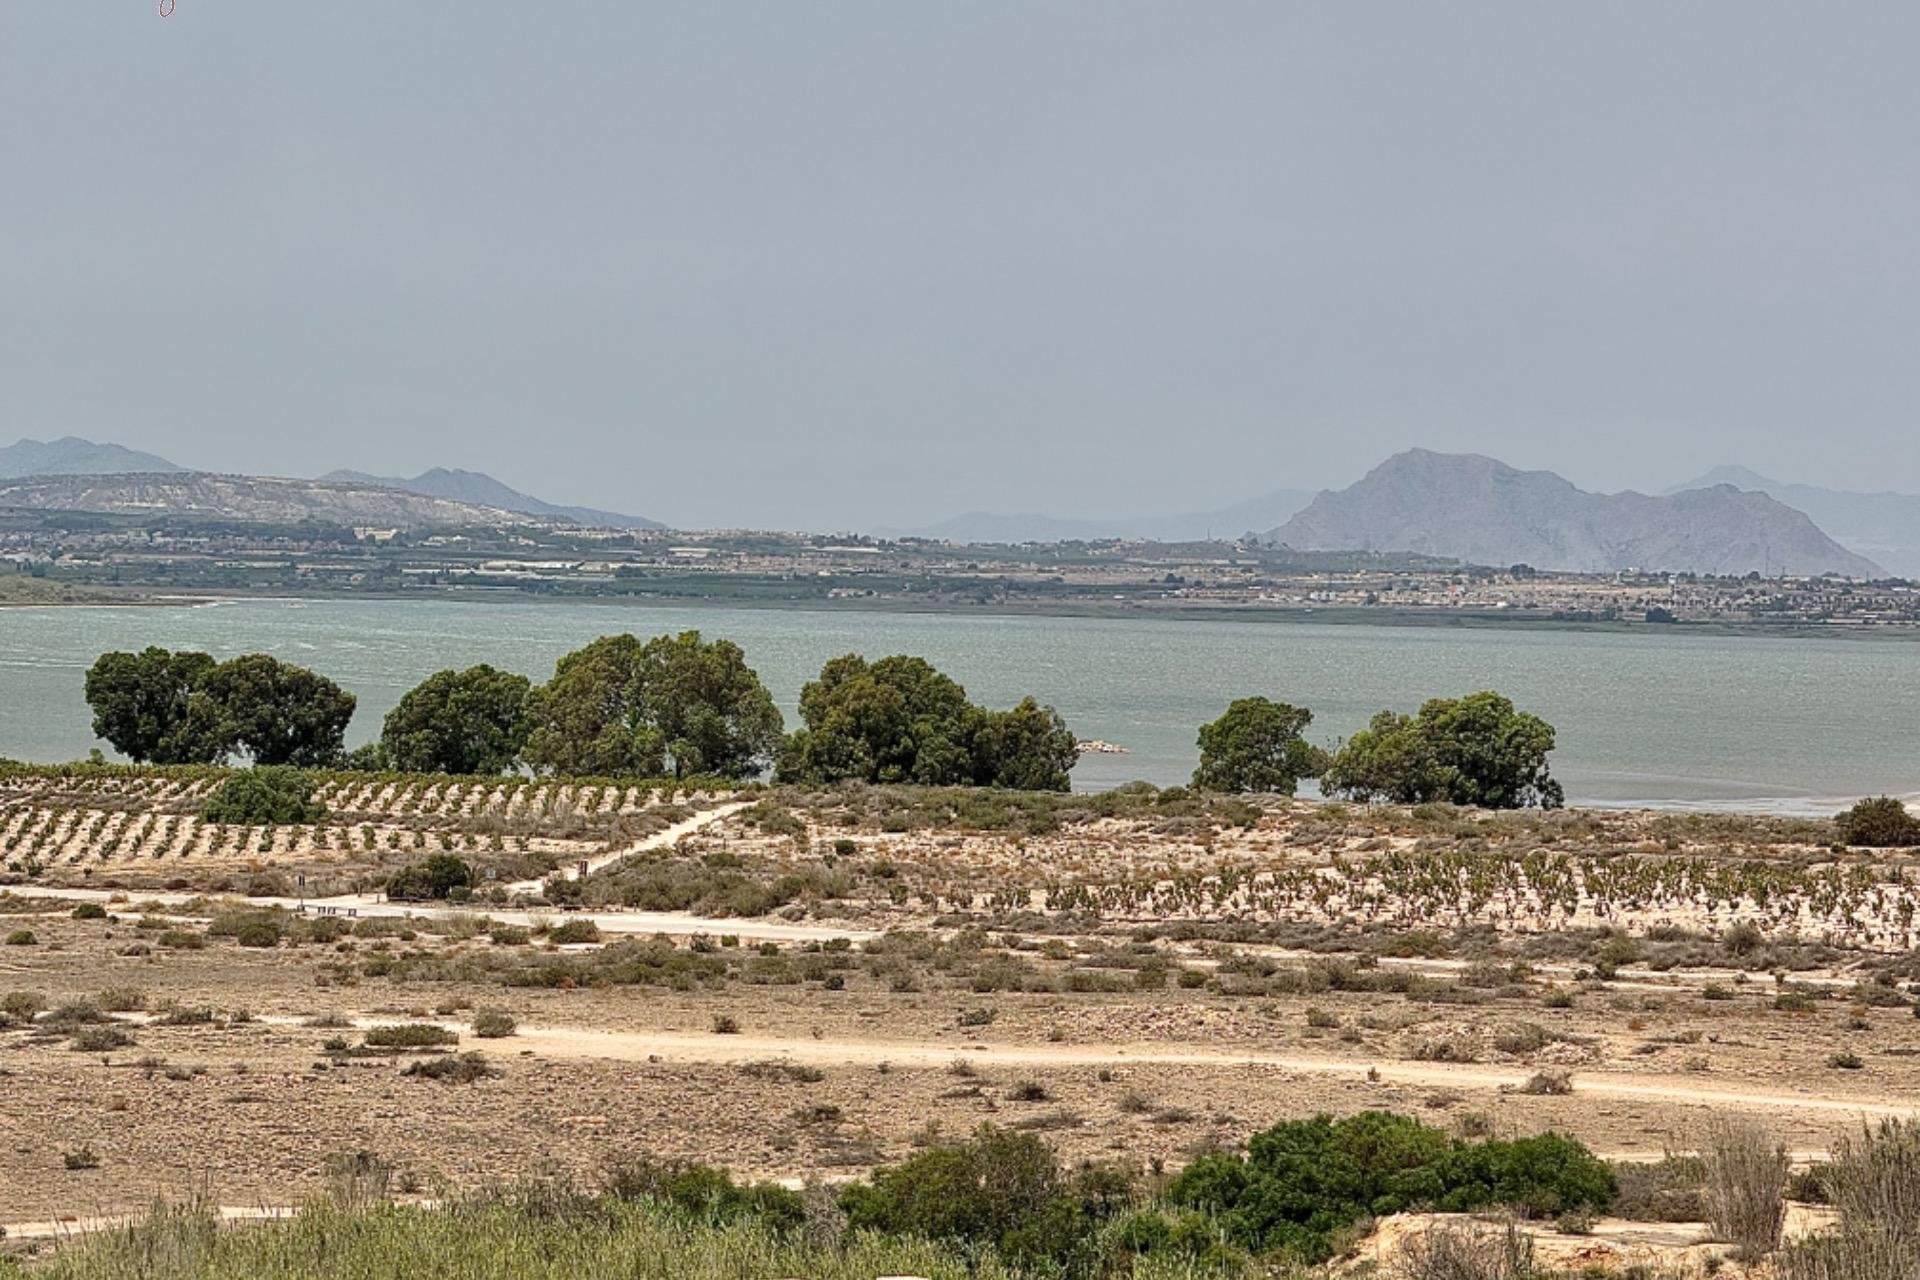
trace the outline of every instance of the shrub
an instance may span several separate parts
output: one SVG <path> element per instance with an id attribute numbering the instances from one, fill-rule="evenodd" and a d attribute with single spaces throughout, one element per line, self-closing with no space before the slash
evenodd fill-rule
<path id="1" fill-rule="evenodd" d="M 1780 1280 L 1876 1280 L 1920 1274 L 1920 1122 L 1891 1120 L 1865 1132 L 1859 1139 L 1840 1142 L 1821 1180 L 1841 1216 L 1837 1230 L 1799 1240 L 1779 1255 L 1776 1264 Z"/>
<path id="2" fill-rule="evenodd" d="M 78 1052 L 101 1053 L 133 1045 L 134 1041 L 131 1035 L 117 1026 L 106 1025 L 85 1026 L 75 1032 L 69 1047 Z"/>
<path id="3" fill-rule="evenodd" d="M 1532 1096 L 1564 1096 L 1572 1094 L 1574 1089 L 1571 1073 L 1563 1070 L 1549 1070 L 1536 1073 L 1520 1086 L 1520 1093 Z"/>
<path id="4" fill-rule="evenodd" d="M 402 1074 L 408 1077 L 424 1078 L 445 1083 L 465 1084 L 500 1075 L 499 1071 L 488 1063 L 483 1054 L 475 1052 L 438 1057 L 413 1062 Z"/>
<path id="5" fill-rule="evenodd" d="M 7 993 L 4 997 L 0 997 L 0 1027 L 30 1025 L 48 1006 L 47 997 L 37 992 L 16 990 Z"/>
<path id="6" fill-rule="evenodd" d="M 1132 1179 L 1121 1170 L 1089 1165 L 1070 1176 L 1063 1171 L 1049 1146 L 1030 1133 L 1015 1133 L 989 1126 L 982 1127 L 969 1142 L 931 1148 L 894 1167 L 877 1171 L 868 1183 L 851 1185 L 841 1194 L 849 1228 L 993 1247 L 1014 1267 L 1061 1263 L 1080 1248 L 1097 1226 L 1131 1204 Z"/>
<path id="7" fill-rule="evenodd" d="M 1704 1202 L 1708 1219 L 1717 1237 L 1735 1245 L 1739 1257 L 1752 1262 L 1774 1251 L 1779 1245 L 1784 1222 L 1788 1164 L 1785 1152 L 1752 1124 L 1721 1120 L 1712 1127 L 1705 1159 Z"/>
<path id="8" fill-rule="evenodd" d="M 68 1171 L 79 1171 L 97 1169 L 100 1165 L 100 1159 L 90 1146 L 84 1145 L 77 1149 L 64 1152 L 62 1157 L 64 1166 Z"/>
<path id="9" fill-rule="evenodd" d="M 1612 1171 L 1579 1143 L 1553 1133 L 1525 1139 L 1463 1143 L 1410 1118 L 1373 1110 L 1336 1121 L 1326 1116 L 1281 1123 L 1251 1139 L 1246 1156 L 1225 1154 L 1200 1157 L 1171 1182 L 1167 1197 L 1177 1205 L 1219 1214 L 1231 1243 L 1254 1251 L 1285 1250 L 1313 1264 L 1332 1255 L 1335 1231 L 1366 1218 L 1428 1205 L 1447 1212 L 1464 1212 L 1496 1205 L 1520 1206 L 1544 1217 L 1580 1209 L 1603 1210 L 1618 1190 Z"/>
<path id="10" fill-rule="evenodd" d="M 19 928 L 8 933 L 5 938 L 5 945 L 14 946 L 30 946 L 37 945 L 38 940 L 35 934 L 31 929 Z"/>
<path id="11" fill-rule="evenodd" d="M 368 1047 L 409 1049 L 439 1047 L 458 1044 L 458 1033 L 430 1023 L 411 1023 L 369 1029 L 364 1035 L 364 1042 Z"/>
<path id="12" fill-rule="evenodd" d="M 517 1021 L 512 1015 L 501 1009 L 482 1009 L 475 1014 L 472 1025 L 474 1036 L 481 1038 L 502 1038 L 511 1036 L 517 1031 Z"/>
<path id="13" fill-rule="evenodd" d="M 325 819 L 328 810 L 310 799 L 317 783 L 312 775 L 302 770 L 285 766 L 267 765 L 240 771 L 229 777 L 202 806 L 201 815 L 208 822 L 250 826 L 267 826 L 317 823 Z"/>
<path id="14" fill-rule="evenodd" d="M 1637 1221 L 1658 1222 L 1698 1222 L 1706 1218 L 1703 1190 L 1706 1163 L 1699 1157 L 1669 1155 L 1659 1162 L 1621 1162 L 1613 1165 L 1619 1189 L 1612 1210 L 1617 1216 Z"/>
<path id="15" fill-rule="evenodd" d="M 1394 1274 L 1398 1280 L 1543 1280 L 1535 1265 L 1532 1238 L 1510 1222 L 1500 1234 L 1491 1237 L 1466 1227 L 1438 1223 L 1406 1238 L 1401 1245 Z"/>
<path id="16" fill-rule="evenodd" d="M 83 902 L 72 909 L 71 918 L 78 920 L 99 920 L 107 918 L 108 912 L 102 904 L 94 902 Z"/>
<path id="17" fill-rule="evenodd" d="M 439 853 L 395 872 L 389 878 L 386 888 L 387 897 L 406 900 L 447 900 L 457 889 L 470 889 L 473 883 L 472 868 L 462 859 L 449 853 Z"/>
<path id="18" fill-rule="evenodd" d="M 240 926 L 234 935 L 239 946 L 264 949 L 278 946 L 282 933 L 278 920 L 262 919 L 251 920 Z"/>
<path id="19" fill-rule="evenodd" d="M 648 1201 L 672 1208 L 700 1222 L 722 1225 L 749 1219 L 758 1220 L 782 1235 L 798 1229 L 806 1220 L 806 1207 L 800 1195 L 775 1183 L 737 1184 L 726 1170 L 687 1162 L 663 1161 L 645 1155 L 610 1165 L 604 1180 L 605 1191 L 621 1200 Z"/>
<path id="20" fill-rule="evenodd" d="M 596 923 L 589 919 L 572 919 L 550 930 L 549 941 L 561 945 L 598 942 L 601 937 L 601 932 Z"/>
<path id="21" fill-rule="evenodd" d="M 1915 818 L 1901 801 L 1891 797 L 1884 796 L 1860 801 L 1837 817 L 1836 824 L 1842 841 L 1849 846 L 1884 848 L 1899 848 L 1920 846 L 1920 819 Z"/>

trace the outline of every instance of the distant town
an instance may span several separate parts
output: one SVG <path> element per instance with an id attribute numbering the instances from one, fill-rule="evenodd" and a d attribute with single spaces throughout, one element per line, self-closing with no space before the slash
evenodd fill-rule
<path id="1" fill-rule="evenodd" d="M 655 604 L 706 601 L 796 607 L 850 607 L 1025 612 L 1153 612 L 1193 616 L 1468 623 L 1761 626 L 1876 631 L 1920 626 L 1920 587 L 1902 579 L 1715 577 L 1675 573 L 1577 574 L 1539 571 L 1524 565 L 1482 567 L 1417 555 L 1297 551 L 1252 540 L 1168 544 L 1119 540 L 1018 545 L 958 545 L 928 540 L 727 531 L 696 533 L 523 525 L 433 530 L 244 522 L 17 511 L 0 515 L 0 562 L 14 579 L 37 580 L 64 600 L 278 594 L 622 599 Z"/>

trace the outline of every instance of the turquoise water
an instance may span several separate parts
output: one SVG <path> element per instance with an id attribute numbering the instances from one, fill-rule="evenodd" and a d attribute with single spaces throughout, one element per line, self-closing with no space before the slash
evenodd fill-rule
<path id="1" fill-rule="evenodd" d="M 961 680 L 977 700 L 1006 706 L 1028 692 L 1059 707 L 1076 733 L 1128 746 L 1130 755 L 1083 758 L 1075 785 L 1092 789 L 1139 777 L 1163 784 L 1185 780 L 1195 762 L 1195 730 L 1234 697 L 1258 693 L 1314 709 L 1313 736 L 1329 741 L 1351 732 L 1382 707 L 1411 710 L 1424 698 L 1496 687 L 1558 726 L 1554 768 L 1574 802 L 1810 810 L 1832 807 L 1857 794 L 1920 792 L 1920 646 L 1908 642 L 1337 625 L 702 608 L 377 601 L 239 601 L 194 608 L 0 609 L 0 756 L 49 761 L 81 757 L 95 745 L 81 691 L 84 670 L 100 651 L 156 645 L 205 649 L 221 656 L 260 649 L 323 672 L 360 696 L 350 742 L 375 737 L 381 718 L 405 690 L 434 670 L 486 661 L 543 680 L 558 656 L 601 634 L 628 630 L 643 636 L 693 627 L 738 641 L 791 720 L 801 685 L 830 657 L 847 652 L 920 654 Z"/>

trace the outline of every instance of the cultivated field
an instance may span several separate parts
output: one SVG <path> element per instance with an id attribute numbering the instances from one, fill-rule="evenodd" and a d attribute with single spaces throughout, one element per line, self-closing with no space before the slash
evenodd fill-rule
<path id="1" fill-rule="evenodd" d="M 1700 1147 L 1715 1118 L 1751 1116 L 1808 1165 L 1863 1124 L 1920 1107 L 1913 867 L 1898 857 L 1836 849 L 1827 823 L 1584 812 L 1513 815 L 1226 800 L 1142 789 L 1091 797 L 857 787 L 818 791 L 332 777 L 320 792 L 328 821 L 277 830 L 209 826 L 194 814 L 214 775 L 22 769 L 0 779 L 0 935 L 0 1073 L 0 1217 L 21 1249 L 64 1217 L 122 1213 L 197 1191 L 235 1209 L 297 1204 L 364 1151 L 390 1169 L 402 1200 L 558 1169 L 586 1185 L 643 1151 L 795 1182 L 849 1178 L 991 1124 L 1041 1135 L 1066 1157 L 1128 1162 L 1152 1176 L 1290 1117 L 1389 1109 L 1471 1136 L 1566 1132 L 1605 1156 L 1651 1168 L 1615 1211 L 1681 1223 L 1610 1224 L 1555 1244 L 1597 1266 L 1706 1267 L 1727 1249 L 1700 1241 L 1683 1169 L 1661 1158 Z M 384 876 L 441 851 L 469 860 L 478 875 L 469 902 L 385 902 Z"/>

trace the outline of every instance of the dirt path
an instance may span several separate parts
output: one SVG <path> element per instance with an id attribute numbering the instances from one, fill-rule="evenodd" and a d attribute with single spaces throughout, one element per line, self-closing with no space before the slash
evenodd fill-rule
<path id="1" fill-rule="evenodd" d="M 632 856 L 673 846 L 681 839 L 752 805 L 752 801 L 735 801 L 698 813 L 682 822 L 643 838 L 633 844 L 585 860 L 587 874 L 592 874 Z M 503 887 L 510 894 L 537 894 L 542 891 L 544 879 L 531 879 L 507 884 Z M 580 879 L 580 867 L 568 866 L 556 873 L 566 879 Z"/>
<path id="2" fill-rule="evenodd" d="M 511 1040 L 472 1041 L 469 1047 L 500 1049 L 507 1046 L 549 1057 L 634 1061 L 655 1060 L 726 1064 L 778 1060 L 813 1066 L 890 1066 L 944 1067 L 963 1060 L 978 1068 L 1118 1065 L 1135 1064 L 1218 1068 L 1265 1067 L 1292 1073 L 1367 1078 L 1403 1085 L 1510 1090 L 1523 1085 L 1531 1073 L 1525 1069 L 1498 1070 L 1437 1063 L 1373 1062 L 1261 1052 L 1222 1052 L 1180 1045 L 1050 1044 L 999 1046 L 918 1041 L 848 1040 L 658 1031 L 604 1031 L 575 1028 L 522 1026 Z M 1761 1110 L 1795 1110 L 1869 1118 L 1920 1117 L 1920 1100 L 1901 1102 L 1804 1092 L 1704 1088 L 1679 1078 L 1581 1071 L 1572 1080 L 1574 1093 Z M 394 1025 L 398 1018 L 368 1016 L 351 1019 L 360 1028 Z M 469 1025 L 444 1021 L 437 1024 L 470 1037 Z"/>

